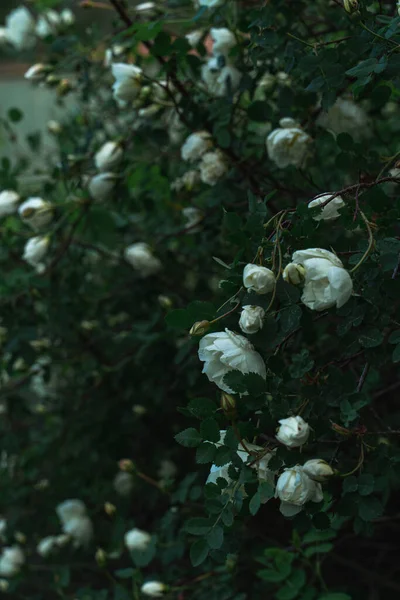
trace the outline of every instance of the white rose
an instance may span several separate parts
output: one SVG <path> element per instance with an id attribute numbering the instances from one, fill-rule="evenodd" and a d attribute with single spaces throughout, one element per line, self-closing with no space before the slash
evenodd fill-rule
<path id="1" fill-rule="evenodd" d="M 342 263 L 336 255 L 329 251 L 317 248 L 313 248 L 307 250 L 297 251 L 292 255 L 292 262 L 305 268 L 305 278 L 303 292 L 301 299 L 304 304 L 312 310 L 321 311 L 335 306 L 339 308 L 345 304 L 349 299 L 351 295 L 353 287 L 352 279 L 349 274 L 344 268 Z"/>
<path id="2" fill-rule="evenodd" d="M 188 136 L 183 145 L 181 149 L 181 155 L 183 160 L 186 161 L 191 162 L 199 160 L 207 151 L 212 145 L 211 137 L 209 133 L 205 131 L 199 131 L 201 132 L 196 132 Z"/>
<path id="3" fill-rule="evenodd" d="M 102 145 L 102 146 L 95 155 L 94 159 L 96 167 L 99 171 L 108 171 L 118 164 L 121 160 L 123 156 L 123 149 L 116 142 L 108 141 Z"/>
<path id="4" fill-rule="evenodd" d="M 120 107 L 125 107 L 128 103 L 133 101 L 139 94 L 141 90 L 142 76 L 142 69 L 133 65 L 122 63 L 114 63 L 111 67 L 112 73 L 115 79 L 115 83 L 113 85 L 113 92 L 114 98 Z"/>
<path id="5" fill-rule="evenodd" d="M 221 97 L 234 92 L 238 89 L 242 77 L 242 73 L 237 68 L 232 65 L 219 66 L 220 59 L 224 62 L 222 54 L 219 58 L 213 57 L 202 67 L 202 78 L 207 87 L 209 93 L 217 97 Z"/>
<path id="6" fill-rule="evenodd" d="M 247 334 L 253 334 L 262 329 L 263 325 L 263 320 L 265 315 L 265 311 L 262 307 L 251 305 L 245 305 L 242 310 L 239 322 L 239 325 L 242 331 Z"/>
<path id="7" fill-rule="evenodd" d="M 51 71 L 52 67 L 43 63 L 38 63 L 33 65 L 32 65 L 24 75 L 25 79 L 33 81 L 40 81 Z"/>
<path id="8" fill-rule="evenodd" d="M 78 517 L 82 517 L 86 515 L 86 507 L 84 503 L 80 500 L 76 499 L 70 499 L 72 500 L 67 500 L 59 504 L 56 508 L 56 512 L 61 522 L 64 523 L 74 518 Z"/>
<path id="9" fill-rule="evenodd" d="M 236 40 L 235 36 L 229 29 L 225 28 L 211 28 L 210 33 L 211 37 L 213 41 L 213 53 L 227 55 L 232 48 L 236 45 Z"/>
<path id="10" fill-rule="evenodd" d="M 0 218 L 15 213 L 17 210 L 20 199 L 20 196 L 15 192 L 11 190 L 5 190 L 0 193 Z"/>
<path id="11" fill-rule="evenodd" d="M 107 200 L 116 183 L 117 175 L 113 173 L 109 172 L 105 172 L 92 177 L 89 182 L 88 189 L 91 196 L 94 200 L 99 202 L 103 202 Z"/>
<path id="12" fill-rule="evenodd" d="M 281 500 L 280 510 L 283 515 L 288 517 L 293 516 L 299 513 L 306 502 L 310 501 L 315 502 L 321 502 L 323 498 L 321 485 L 311 480 L 304 472 L 302 467 L 297 465 L 291 468 L 285 469 L 278 479 L 276 486 L 275 496 Z"/>
<path id="13" fill-rule="evenodd" d="M 139 271 L 142 277 L 146 277 L 154 274 L 162 268 L 162 263 L 158 258 L 154 256 L 148 244 L 140 242 L 129 246 L 125 249 L 124 254 L 126 261 L 135 269 Z"/>
<path id="14" fill-rule="evenodd" d="M 66 8 L 61 11 L 60 16 L 61 20 L 64 25 L 69 26 L 73 25 L 75 22 L 75 16 L 72 10 Z"/>
<path id="15" fill-rule="evenodd" d="M 372 136 L 372 130 L 371 123 L 365 111 L 351 100 L 342 98 L 338 98 L 333 106 L 326 112 L 321 113 L 317 120 L 317 125 L 330 130 L 337 135 L 341 133 L 347 133 L 353 137 L 356 141 Z"/>
<path id="16" fill-rule="evenodd" d="M 190 233 L 194 233 L 198 232 L 201 228 L 196 226 L 203 220 L 203 212 L 198 209 L 194 207 L 187 207 L 182 210 L 183 217 L 184 217 L 186 221 L 186 229 L 190 229 Z"/>
<path id="17" fill-rule="evenodd" d="M 303 466 L 303 470 L 306 475 L 311 479 L 318 482 L 324 481 L 330 477 L 334 474 L 332 467 L 325 461 L 321 459 L 311 459 L 306 462 Z"/>
<path id="18" fill-rule="evenodd" d="M 34 267 L 39 267 L 48 250 L 50 242 L 50 238 L 45 236 L 37 236 L 29 239 L 26 243 L 24 248 L 23 259 L 27 262 Z"/>
<path id="19" fill-rule="evenodd" d="M 93 526 L 91 521 L 89 517 L 85 516 L 78 516 L 68 520 L 63 524 L 62 528 L 64 533 L 72 538 L 74 542 L 74 547 L 86 546 L 88 545 L 93 535 Z"/>
<path id="20" fill-rule="evenodd" d="M 20 547 L 15 545 L 15 546 L 3 548 L 2 552 L 0 556 L 0 576 L 5 577 L 11 577 L 15 575 L 20 571 L 21 567 L 25 561 L 25 557 L 23 552 Z"/>
<path id="21" fill-rule="evenodd" d="M 294 285 L 298 285 L 304 282 L 305 276 L 305 270 L 303 266 L 292 263 L 289 263 L 285 268 L 282 275 L 284 281 L 290 284 Z"/>
<path id="22" fill-rule="evenodd" d="M 61 21 L 60 16 L 56 11 L 52 10 L 48 10 L 43 14 L 39 16 L 36 26 L 36 33 L 39 38 L 45 38 L 57 32 L 59 26 Z"/>
<path id="23" fill-rule="evenodd" d="M 294 417 L 279 420 L 280 426 L 276 435 L 277 440 L 289 448 L 292 448 L 301 446 L 307 442 L 310 432 L 309 425 L 303 420 L 301 416 Z"/>
<path id="24" fill-rule="evenodd" d="M 48 536 L 39 541 L 36 549 L 37 553 L 45 559 L 53 553 L 55 549 L 59 547 L 57 540 L 57 536 Z"/>
<path id="25" fill-rule="evenodd" d="M 129 497 L 134 487 L 134 479 L 132 473 L 120 471 L 116 475 L 114 479 L 113 485 L 115 490 L 117 494 L 123 497 Z"/>
<path id="26" fill-rule="evenodd" d="M 143 3 L 136 5 L 135 10 L 140 13 L 144 14 L 145 13 L 156 14 L 157 10 L 157 6 L 155 2 L 143 2 Z"/>
<path id="27" fill-rule="evenodd" d="M 134 528 L 126 533 L 124 537 L 125 545 L 129 550 L 146 551 L 148 547 L 151 542 L 151 535 L 146 532 L 136 528 Z"/>
<path id="28" fill-rule="evenodd" d="M 31 48 L 35 43 L 34 31 L 35 27 L 35 22 L 32 16 L 26 7 L 20 7 L 10 12 L 6 19 L 6 34 L 8 41 L 20 50 Z"/>
<path id="29" fill-rule="evenodd" d="M 320 205 L 326 202 L 327 203 L 318 214 L 312 218 L 316 221 L 320 221 L 323 220 L 328 221 L 337 219 L 340 215 L 338 209 L 342 208 L 345 204 L 341 196 L 337 196 L 333 198 L 330 202 L 327 202 L 332 195 L 332 194 L 327 193 L 314 199 L 308 204 L 308 208 L 312 208 Z"/>
<path id="30" fill-rule="evenodd" d="M 200 341 L 198 354 L 200 361 L 205 362 L 202 373 L 205 373 L 210 381 L 215 383 L 221 389 L 229 393 L 234 393 L 223 381 L 224 376 L 229 372 L 233 370 L 238 370 L 245 374 L 250 372 L 259 374 L 262 378 L 266 379 L 266 369 L 265 364 L 260 354 L 254 350 L 253 346 L 246 338 L 225 328 L 225 332 L 210 333 L 203 337 Z"/>
<path id="31" fill-rule="evenodd" d="M 265 267 L 252 264 L 247 264 L 244 269 L 243 274 L 243 283 L 244 287 L 261 295 L 272 292 L 276 281 L 274 273 L 269 269 Z"/>
<path id="32" fill-rule="evenodd" d="M 151 581 L 144 583 L 141 587 L 141 591 L 144 595 L 152 597 L 162 597 L 167 590 L 167 586 L 161 582 L 155 581 Z"/>
<path id="33" fill-rule="evenodd" d="M 171 183 L 171 189 L 177 191 L 181 191 L 183 188 L 189 191 L 193 189 L 193 188 L 200 180 L 200 175 L 199 171 L 193 169 L 188 171 L 183 175 Z"/>
<path id="34" fill-rule="evenodd" d="M 185 35 L 185 37 L 191 47 L 197 47 L 202 38 L 204 33 L 202 29 L 198 29 L 200 30 L 195 30 Z"/>
<path id="35" fill-rule="evenodd" d="M 223 153 L 217 150 L 213 152 L 208 152 L 203 155 L 200 165 L 200 178 L 203 183 L 213 186 L 226 174 L 229 169 L 228 164 Z"/>
<path id="36" fill-rule="evenodd" d="M 21 219 L 27 224 L 34 229 L 42 229 L 52 221 L 53 215 L 53 209 L 52 204 L 38 197 L 32 197 L 21 204 L 18 210 L 18 213 Z"/>
<path id="37" fill-rule="evenodd" d="M 280 128 L 275 129 L 268 135 L 266 144 L 269 158 L 276 163 L 279 168 L 284 168 L 290 165 L 297 167 L 301 166 L 305 159 L 311 139 L 309 135 L 301 129 L 293 119 L 287 118 L 279 120 Z"/>

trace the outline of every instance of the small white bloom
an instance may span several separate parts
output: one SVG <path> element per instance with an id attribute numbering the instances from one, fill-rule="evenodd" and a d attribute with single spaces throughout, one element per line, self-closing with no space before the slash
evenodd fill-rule
<path id="1" fill-rule="evenodd" d="M 201 228 L 196 226 L 200 224 L 203 219 L 203 212 L 198 209 L 194 207 L 185 207 L 182 211 L 183 216 L 186 221 L 186 228 L 190 230 L 189 233 L 194 233 L 198 232 Z"/>
<path id="2" fill-rule="evenodd" d="M 72 10 L 66 8 L 62 10 L 60 14 L 61 20 L 64 25 L 69 26 L 73 25 L 75 22 L 75 16 Z"/>
<path id="3" fill-rule="evenodd" d="M 151 542 L 151 535 L 148 533 L 137 528 L 134 528 L 126 533 L 124 537 L 125 545 L 129 550 L 146 551 L 149 546 Z"/>
<path id="4" fill-rule="evenodd" d="M 180 190 L 185 189 L 188 191 L 192 190 L 195 185 L 200 182 L 200 175 L 199 171 L 193 169 L 188 171 L 183 175 L 171 183 L 171 189 L 177 191 L 182 191 Z"/>
<path id="5" fill-rule="evenodd" d="M 56 536 L 56 543 L 58 547 L 63 547 L 69 542 L 71 538 L 70 535 L 66 534 L 60 534 Z"/>
<path id="6" fill-rule="evenodd" d="M 305 276 L 305 270 L 303 266 L 292 263 L 289 263 L 285 268 L 282 275 L 284 282 L 294 285 L 298 285 L 304 282 Z"/>
<path id="7" fill-rule="evenodd" d="M 309 425 L 303 420 L 301 416 L 294 417 L 279 420 L 280 426 L 276 435 L 277 440 L 289 448 L 292 448 L 301 446 L 307 442 L 310 432 Z"/>
<path id="8" fill-rule="evenodd" d="M 51 66 L 43 63 L 38 63 L 33 65 L 32 65 L 24 75 L 25 79 L 33 81 L 39 81 L 43 79 L 47 75 L 51 69 Z"/>
<path id="9" fill-rule="evenodd" d="M 38 267 L 45 256 L 48 250 L 50 238 L 45 236 L 37 236 L 29 239 L 26 243 L 24 248 L 23 259 L 27 262 L 34 267 Z"/>
<path id="10" fill-rule="evenodd" d="M 89 517 L 85 516 L 78 516 L 68 520 L 64 523 L 62 528 L 64 533 L 72 538 L 75 547 L 87 546 L 93 536 L 93 526 L 91 521 Z"/>
<path id="11" fill-rule="evenodd" d="M 150 14 L 155 14 L 156 12 L 157 6 L 155 2 L 144 2 L 137 5 L 136 4 L 135 10 L 140 13 L 143 14 L 149 13 Z"/>
<path id="12" fill-rule="evenodd" d="M 42 229 L 52 221 L 53 215 L 53 209 L 51 203 L 45 201 L 41 198 L 37 197 L 31 197 L 20 205 L 18 212 L 21 219 L 27 224 L 34 229 Z"/>
<path id="13" fill-rule="evenodd" d="M 247 334 L 253 334 L 262 329 L 263 325 L 263 320 L 265 315 L 265 311 L 262 307 L 251 305 L 245 305 L 242 310 L 239 322 L 239 325 L 242 331 Z"/>
<path id="14" fill-rule="evenodd" d="M 258 82 L 257 87 L 255 93 L 255 98 L 260 100 L 264 99 L 265 100 L 267 96 L 265 95 L 269 92 L 274 88 L 276 81 L 276 76 L 269 72 L 266 72 L 261 78 Z"/>
<path id="15" fill-rule="evenodd" d="M 311 459 L 306 462 L 303 466 L 303 470 L 306 475 L 311 479 L 318 482 L 321 482 L 326 480 L 334 474 L 332 467 L 325 461 L 321 459 Z"/>
<path id="16" fill-rule="evenodd" d="M 234 393 L 223 381 L 225 375 L 232 370 L 240 370 L 243 374 L 252 372 L 259 374 L 262 378 L 266 379 L 266 369 L 265 364 L 260 354 L 254 350 L 253 346 L 246 338 L 225 328 L 225 332 L 210 333 L 203 337 L 200 341 L 198 354 L 200 361 L 205 362 L 202 373 L 205 373 L 210 381 L 215 383 L 221 389 L 229 393 Z"/>
<path id="17" fill-rule="evenodd" d="M 203 183 L 213 186 L 229 171 L 229 165 L 224 155 L 221 151 L 217 150 L 212 152 L 208 152 L 203 155 L 200 165 L 200 176 Z"/>
<path id="18" fill-rule="evenodd" d="M 15 46 L 18 50 L 29 49 L 35 44 L 34 29 L 35 31 L 35 22 L 31 14 L 26 7 L 20 7 L 10 12 L 6 19 L 6 35 L 9 42 Z"/>
<path id="19" fill-rule="evenodd" d="M 242 73 L 237 68 L 232 65 L 223 65 L 224 59 L 221 54 L 219 58 L 215 57 L 209 59 L 207 63 L 202 66 L 202 79 L 206 85 L 209 93 L 217 97 L 222 97 L 228 94 L 234 93 L 238 89 L 242 77 Z M 219 65 L 222 58 L 222 66 Z"/>
<path id="20" fill-rule="evenodd" d="M 252 264 L 247 264 L 244 269 L 243 274 L 243 283 L 244 287 L 261 295 L 272 292 L 276 280 L 273 271 L 265 267 Z"/>
<path id="21" fill-rule="evenodd" d="M 70 499 L 72 500 L 67 500 L 59 504 L 56 508 L 56 512 L 60 520 L 63 524 L 70 520 L 74 518 L 86 516 L 86 506 L 81 500 L 77 499 Z"/>
<path id="22" fill-rule="evenodd" d="M 307 154 L 311 139 L 309 135 L 301 129 L 299 125 L 292 119 L 288 118 L 280 119 L 280 128 L 275 129 L 268 135 L 266 143 L 269 158 L 276 163 L 279 168 L 284 168 L 290 165 L 300 167 L 303 163 Z"/>
<path id="23" fill-rule="evenodd" d="M 321 311 L 335 306 L 339 308 L 345 304 L 349 299 L 352 293 L 353 285 L 352 280 L 349 274 L 344 268 L 342 263 L 336 255 L 329 251 L 318 248 L 313 248 L 305 250 L 297 251 L 293 254 L 292 258 L 293 264 L 300 265 L 305 269 L 305 276 L 303 292 L 301 300 L 307 307 L 313 310 Z"/>
<path id="24" fill-rule="evenodd" d="M 140 108 L 138 112 L 139 117 L 146 119 L 150 118 L 157 114 L 160 110 L 160 106 L 157 104 L 151 104 L 146 107 Z"/>
<path id="25" fill-rule="evenodd" d="M 56 33 L 61 22 L 60 16 L 55 10 L 49 10 L 39 16 L 36 26 L 36 35 L 40 38 L 45 38 Z"/>
<path id="26" fill-rule="evenodd" d="M 303 467 L 297 465 L 293 467 L 285 469 L 277 481 L 275 496 L 281 500 L 280 510 L 283 515 L 289 517 L 298 514 L 302 509 L 305 503 L 309 501 L 316 502 L 321 502 L 323 499 L 321 485 L 311 480 L 303 471 Z"/>
<path id="27" fill-rule="evenodd" d="M 181 155 L 183 160 L 186 161 L 191 162 L 199 160 L 207 151 L 212 145 L 212 141 L 211 136 L 208 132 L 204 131 L 192 133 L 186 140 L 181 149 Z"/>
<path id="28" fill-rule="evenodd" d="M 20 547 L 15 545 L 16 546 L 7 547 L 3 548 L 2 552 L 0 556 L 0 576 L 5 577 L 11 577 L 15 575 L 20 571 L 21 567 L 25 561 L 25 557 L 23 552 Z"/>
<path id="29" fill-rule="evenodd" d="M 5 190 L 0 193 L 0 218 L 15 213 L 17 210 L 20 199 L 20 196 L 15 192 L 11 190 Z"/>
<path id="30" fill-rule="evenodd" d="M 39 555 L 46 558 L 52 554 L 57 547 L 59 547 L 57 540 L 57 536 L 48 536 L 39 541 L 36 550 Z"/>
<path id="31" fill-rule="evenodd" d="M 210 33 L 211 37 L 213 41 L 213 51 L 214 55 L 220 54 L 227 55 L 232 48 L 236 45 L 236 40 L 235 36 L 229 29 L 225 28 L 211 28 Z"/>
<path id="32" fill-rule="evenodd" d="M 121 471 L 119 471 L 116 475 L 114 479 L 113 485 L 115 490 L 117 494 L 123 497 L 129 497 L 134 487 L 134 478 L 132 473 Z"/>
<path id="33" fill-rule="evenodd" d="M 141 591 L 144 595 L 152 597 L 162 597 L 167 590 L 167 586 L 161 582 L 155 581 L 151 581 L 144 583 L 141 587 Z"/>
<path id="34" fill-rule="evenodd" d="M 99 202 L 103 202 L 107 200 L 110 196 L 113 189 L 115 187 L 117 176 L 116 174 L 109 172 L 104 172 L 93 177 L 89 180 L 88 190 L 91 196 L 95 201 Z"/>
<path id="35" fill-rule="evenodd" d="M 200 6 L 203 6 L 209 8 L 215 8 L 222 5 L 224 1 L 225 0 L 197 0 L 197 4 Z"/>
<path id="36" fill-rule="evenodd" d="M 184 36 L 188 41 L 189 45 L 194 48 L 195 47 L 199 44 L 203 36 L 204 31 L 201 29 L 200 29 L 190 32 Z"/>
<path id="37" fill-rule="evenodd" d="M 130 102 L 136 99 L 140 92 L 142 81 L 142 69 L 134 65 L 122 63 L 114 63 L 111 67 L 112 73 L 115 79 L 115 83 L 113 85 L 113 94 L 116 101 L 120 107 L 125 107 Z"/>
<path id="38" fill-rule="evenodd" d="M 123 150 L 120 145 L 112 141 L 108 141 L 99 149 L 94 158 L 96 167 L 101 172 L 108 171 L 117 165 L 121 160 L 123 156 Z"/>
<path id="39" fill-rule="evenodd" d="M 364 109 L 359 106 L 349 99 L 338 98 L 335 103 L 328 111 L 321 114 L 317 120 L 317 125 L 329 130 L 337 135 L 341 133 L 348 133 L 357 141 L 371 136 L 373 132 L 369 118 Z"/>
<path id="40" fill-rule="evenodd" d="M 59 135 L 62 131 L 62 126 L 58 121 L 54 120 L 49 120 L 47 123 L 47 128 L 49 132 L 50 133 L 54 135 Z"/>
<path id="41" fill-rule="evenodd" d="M 312 218 L 316 221 L 320 221 L 323 220 L 328 221 L 337 219 L 340 215 L 339 209 L 346 205 L 340 195 L 335 197 L 329 202 L 327 202 L 332 195 L 333 194 L 327 193 L 314 199 L 308 204 L 308 208 L 312 208 L 320 205 L 326 202 L 327 203 L 318 214 Z"/>
<path id="42" fill-rule="evenodd" d="M 154 256 L 149 245 L 145 243 L 140 242 L 131 245 L 125 249 L 124 254 L 125 258 L 133 268 L 139 271 L 142 277 L 147 277 L 152 275 L 159 271 L 162 267 L 162 263 L 158 258 Z"/>

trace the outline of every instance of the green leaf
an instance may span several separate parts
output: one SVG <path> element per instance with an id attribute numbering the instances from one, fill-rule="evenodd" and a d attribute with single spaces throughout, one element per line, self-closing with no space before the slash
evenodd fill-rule
<path id="1" fill-rule="evenodd" d="M 131 567 L 127 568 L 121 569 L 114 571 L 114 575 L 117 577 L 121 579 L 128 579 L 132 578 L 136 570 Z"/>
<path id="2" fill-rule="evenodd" d="M 9 120 L 15 123 L 20 122 L 23 118 L 23 114 L 21 110 L 17 108 L 10 108 L 8 111 L 8 116 Z"/>
<path id="3" fill-rule="evenodd" d="M 202 439 L 198 431 L 194 428 L 188 428 L 183 431 L 179 433 L 174 437 L 176 441 L 183 446 L 188 447 L 197 447 L 201 443 Z"/>
<path id="4" fill-rule="evenodd" d="M 383 512 L 383 506 L 381 502 L 378 498 L 372 496 L 368 496 L 360 499 L 359 511 L 359 515 L 361 519 L 368 522 L 373 520 L 381 516 Z"/>
<path id="5" fill-rule="evenodd" d="M 228 447 L 224 446 L 219 446 L 221 447 L 218 447 L 214 458 L 214 462 L 215 466 L 223 466 L 230 462 L 231 458 L 231 451 Z"/>
<path id="6" fill-rule="evenodd" d="M 200 419 L 204 419 L 214 414 L 217 409 L 216 403 L 207 398 L 197 398 L 190 400 L 188 408 L 193 416 Z"/>
<path id="7" fill-rule="evenodd" d="M 392 358 L 393 362 L 399 362 L 400 360 L 400 344 L 398 344 L 394 349 L 392 354 Z"/>
<path id="8" fill-rule="evenodd" d="M 211 417 L 203 421 L 200 426 L 200 433 L 203 439 L 214 442 L 219 442 L 220 436 L 220 428 L 217 421 Z"/>
<path id="9" fill-rule="evenodd" d="M 206 536 L 206 539 L 208 544 L 211 549 L 218 549 L 222 546 L 224 539 L 224 532 L 222 528 L 222 527 L 215 525 L 209 532 Z"/>
<path id="10" fill-rule="evenodd" d="M 357 491 L 358 487 L 358 482 L 356 477 L 354 476 L 349 476 L 345 478 L 344 477 L 343 486 L 343 494 L 351 493 Z"/>
<path id="11" fill-rule="evenodd" d="M 374 486 L 375 482 L 374 478 L 372 474 L 363 474 L 359 476 L 358 481 L 358 491 L 361 496 L 366 496 L 370 494 L 374 491 Z"/>
<path id="12" fill-rule="evenodd" d="M 276 600 L 292 600 L 297 597 L 306 582 L 306 574 L 304 570 L 300 569 L 294 569 L 286 582 L 286 585 L 281 588 L 275 595 Z"/>
<path id="13" fill-rule="evenodd" d="M 280 316 L 280 325 L 283 333 L 287 333 L 297 328 L 299 324 L 302 314 L 301 308 L 297 305 L 292 305 L 287 308 L 281 311 Z"/>
<path id="14" fill-rule="evenodd" d="M 304 555 L 308 558 L 316 554 L 320 554 L 330 552 L 334 546 L 333 545 L 332 543 L 326 542 L 328 543 L 321 544 L 317 544 L 309 547 L 304 551 Z"/>
<path id="15" fill-rule="evenodd" d="M 185 531 L 190 534 L 195 535 L 206 535 L 210 530 L 214 523 L 209 519 L 201 517 L 194 517 L 185 522 Z"/>
<path id="16" fill-rule="evenodd" d="M 190 552 L 190 556 L 191 562 L 194 567 L 198 566 L 203 563 L 206 559 L 208 555 L 209 551 L 209 547 L 205 539 L 199 539 L 191 545 Z"/>
<path id="17" fill-rule="evenodd" d="M 176 309 L 167 313 L 165 320 L 168 325 L 175 328 L 186 329 L 190 329 L 194 323 L 192 318 L 189 312 L 185 309 Z"/>
<path id="18" fill-rule="evenodd" d="M 304 535 L 303 539 L 303 543 L 310 543 L 326 541 L 333 539 L 337 536 L 336 532 L 331 529 L 329 530 L 321 531 L 317 530 L 308 532 Z M 323 513 L 317 513 L 320 514 L 325 514 Z"/>
<path id="19" fill-rule="evenodd" d="M 250 120 L 258 122 L 265 122 L 270 120 L 271 116 L 271 109 L 268 103 L 264 101 L 257 100 L 250 104 L 248 108 L 248 116 Z"/>
<path id="20" fill-rule="evenodd" d="M 253 496 L 250 501 L 249 504 L 249 508 L 250 514 L 254 516 L 258 511 L 261 505 L 261 498 L 260 493 L 258 490 Z"/>
<path id="21" fill-rule="evenodd" d="M 396 330 L 391 333 L 388 340 L 390 344 L 396 344 L 400 343 L 400 330 Z"/>
<path id="22" fill-rule="evenodd" d="M 376 328 L 372 328 L 359 336 L 358 340 L 362 347 L 367 348 L 371 348 L 379 346 L 382 342 L 384 338 L 383 334 L 380 330 Z"/>
<path id="23" fill-rule="evenodd" d="M 212 463 L 214 459 L 217 450 L 215 445 L 207 442 L 206 442 L 198 446 L 196 453 L 196 463 L 201 464 Z"/>
<path id="24" fill-rule="evenodd" d="M 354 146 L 354 142 L 352 137 L 347 133 L 340 133 L 337 137 L 336 139 L 338 146 L 342 149 L 340 150 L 349 151 L 353 150 Z"/>

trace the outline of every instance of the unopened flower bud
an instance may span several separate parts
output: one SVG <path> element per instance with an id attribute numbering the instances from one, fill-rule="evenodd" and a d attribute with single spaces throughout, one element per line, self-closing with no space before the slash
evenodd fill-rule
<path id="1" fill-rule="evenodd" d="M 107 560 L 107 555 L 105 551 L 101 548 L 98 548 L 95 554 L 95 559 L 97 563 L 100 567 L 102 567 L 106 564 Z"/>
<path id="2" fill-rule="evenodd" d="M 50 120 L 47 124 L 47 128 L 49 132 L 50 133 L 54 135 L 59 135 L 62 131 L 62 126 L 58 121 L 54 120 Z"/>
<path id="3" fill-rule="evenodd" d="M 113 516 L 116 511 L 116 506 L 113 504 L 109 502 L 105 502 L 104 506 L 104 510 L 108 516 Z"/>
<path id="4" fill-rule="evenodd" d="M 321 459 L 312 459 L 303 464 L 303 470 L 305 474 L 313 480 L 320 482 L 324 481 L 335 474 L 331 466 L 325 461 Z"/>
<path id="5" fill-rule="evenodd" d="M 135 467 L 133 461 L 129 459 L 121 459 L 118 463 L 118 465 L 121 471 L 129 472 L 133 472 L 135 471 Z"/>
<path id="6" fill-rule="evenodd" d="M 56 90 L 58 95 L 61 97 L 66 95 L 71 91 L 73 87 L 71 83 L 68 79 L 62 79 L 58 85 Z"/>
<path id="7" fill-rule="evenodd" d="M 304 266 L 293 263 L 289 263 L 284 269 L 282 277 L 285 282 L 294 285 L 298 285 L 304 282 L 305 275 L 305 271 Z"/>
<path id="8" fill-rule="evenodd" d="M 203 335 L 209 330 L 210 326 L 210 322 L 206 320 L 201 321 L 197 322 L 191 327 L 189 334 L 193 336 L 201 336 Z"/>
<path id="9" fill-rule="evenodd" d="M 347 13 L 351 14 L 357 11 L 359 7 L 359 3 L 358 0 L 343 0 L 343 4 L 344 8 Z"/>
<path id="10" fill-rule="evenodd" d="M 25 534 L 19 531 L 16 531 L 14 535 L 16 541 L 21 544 L 25 544 L 27 539 Z"/>
<path id="11" fill-rule="evenodd" d="M 59 84 L 60 82 L 61 81 L 59 76 L 52 74 L 51 74 L 46 77 L 45 83 L 50 86 L 54 86 Z"/>
<path id="12" fill-rule="evenodd" d="M 32 65 L 24 75 L 24 78 L 31 81 L 39 81 L 43 79 L 52 69 L 51 65 L 40 63 Z"/>
<path id="13" fill-rule="evenodd" d="M 226 392 L 222 392 L 221 397 L 220 404 L 223 411 L 226 417 L 230 419 L 234 418 L 236 415 L 236 401 L 234 397 Z"/>
<path id="14" fill-rule="evenodd" d="M 173 303 L 170 297 L 162 294 L 158 296 L 158 301 L 161 307 L 165 309 L 169 309 L 172 307 Z"/>

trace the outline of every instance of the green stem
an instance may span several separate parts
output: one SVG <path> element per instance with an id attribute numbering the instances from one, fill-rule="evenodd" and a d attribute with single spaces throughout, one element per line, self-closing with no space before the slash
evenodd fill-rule
<path id="1" fill-rule="evenodd" d="M 369 239 L 369 241 L 367 249 L 363 255 L 360 260 L 350 271 L 350 273 L 352 273 L 356 271 L 363 263 L 369 255 L 373 247 L 374 243 L 374 239 L 370 225 L 365 215 L 361 210 L 360 214 L 367 228 Z"/>

